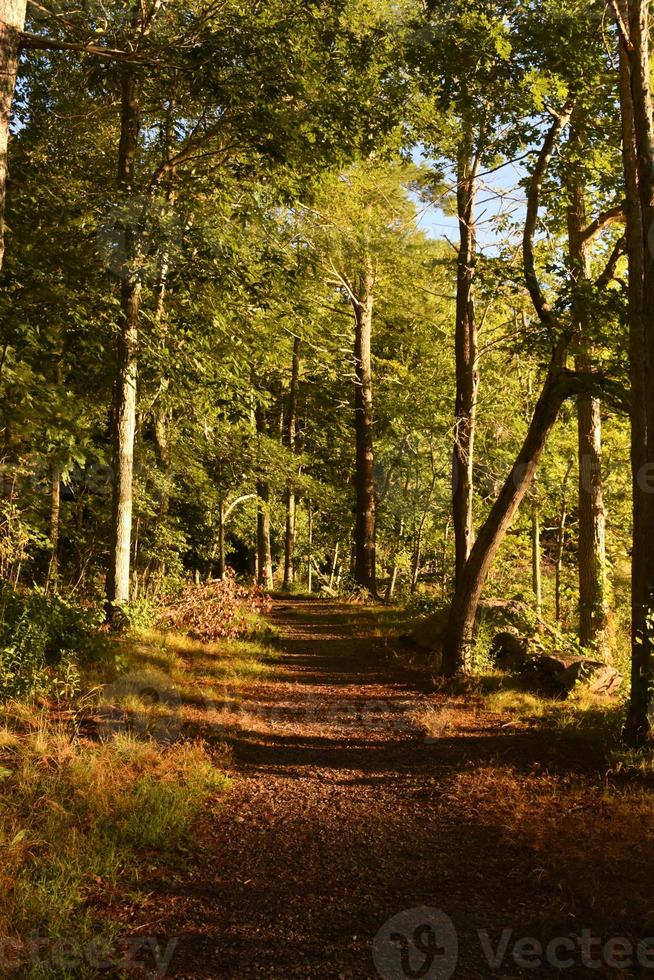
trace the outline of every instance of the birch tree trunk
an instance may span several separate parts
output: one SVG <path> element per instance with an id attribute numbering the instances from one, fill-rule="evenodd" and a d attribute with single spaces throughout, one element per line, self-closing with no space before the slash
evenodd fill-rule
<path id="1" fill-rule="evenodd" d="M 4 223 L 7 179 L 8 175 L 8 148 L 12 106 L 15 90 L 20 54 L 20 34 L 24 28 L 26 11 L 26 0 L 0 0 L 0 270 L 3 264 L 5 245 L 5 227 Z"/>
<path id="2" fill-rule="evenodd" d="M 114 389 L 113 426 L 113 491 L 110 559 L 107 582 L 108 615 L 111 617 L 117 606 L 128 603 L 130 594 L 130 558 L 133 502 L 133 481 L 137 394 L 137 354 L 141 291 L 141 282 L 134 268 L 136 245 L 134 231 L 128 224 L 124 229 L 124 258 L 120 297 L 121 311 L 117 341 L 117 376 Z M 134 176 L 140 128 L 139 111 L 140 83 L 132 69 L 126 65 L 122 70 L 121 109 L 121 129 L 119 151 L 118 180 L 119 190 L 128 197 L 133 193 Z"/>

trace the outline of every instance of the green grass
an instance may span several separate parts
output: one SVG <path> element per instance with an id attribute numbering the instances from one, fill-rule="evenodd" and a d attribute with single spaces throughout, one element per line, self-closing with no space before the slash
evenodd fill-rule
<path id="1" fill-rule="evenodd" d="M 195 821 L 208 805 L 218 805 L 230 785 L 225 770 L 230 760 L 228 741 L 230 726 L 221 715 L 228 704 L 232 723 L 242 687 L 271 673 L 269 648 L 259 641 L 234 641 L 205 645 L 184 637 L 149 632 L 118 638 L 105 647 L 98 663 L 83 674 L 85 695 L 70 703 L 11 702 L 0 710 L 0 938 L 15 944 L 12 955 L 19 958 L 19 976 L 94 976 L 99 974 L 84 952 L 92 942 L 115 952 L 119 928 L 111 911 L 114 900 L 127 901 L 139 885 L 134 872 L 144 854 L 156 864 L 191 844 Z M 36 933 L 49 952 L 72 940 L 71 968 L 49 955 L 45 966 L 32 963 L 25 942 Z"/>

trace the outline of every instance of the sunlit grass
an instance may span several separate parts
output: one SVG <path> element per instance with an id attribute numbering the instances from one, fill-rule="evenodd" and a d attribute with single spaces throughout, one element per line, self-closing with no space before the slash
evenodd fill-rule
<path id="1" fill-rule="evenodd" d="M 116 638 L 97 663 L 84 674 L 85 693 L 74 703 L 10 702 L 0 709 L 0 936 L 19 944 L 35 932 L 49 940 L 72 939 L 80 946 L 91 940 L 115 947 L 117 927 L 110 914 L 111 896 L 118 892 L 124 901 L 138 885 L 131 870 L 139 866 L 134 856 L 145 850 L 161 855 L 191 843 L 191 831 L 200 812 L 213 800 L 219 801 L 230 784 L 225 772 L 230 760 L 229 733 L 237 734 L 247 719 L 238 694 L 247 683 L 269 676 L 271 652 L 261 641 L 227 641 L 206 645 L 182 636 L 149 632 Z M 53 971 L 46 975 L 77 976 L 96 975 L 88 964 L 77 962 L 71 973 Z M 45 975 L 40 969 L 24 963 L 20 976 Z"/>

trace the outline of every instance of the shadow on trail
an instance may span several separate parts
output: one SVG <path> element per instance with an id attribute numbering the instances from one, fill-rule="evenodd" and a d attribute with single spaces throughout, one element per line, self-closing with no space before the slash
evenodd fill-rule
<path id="1" fill-rule="evenodd" d="M 559 742 L 538 730 L 510 731 L 480 706 L 437 694 L 427 698 L 390 671 L 366 612 L 329 603 L 284 603 L 271 616 L 281 633 L 273 678 L 256 681 L 239 693 L 240 729 L 233 742 L 236 764 L 234 791 L 203 831 L 201 854 L 188 881 L 163 871 L 158 881 L 149 880 L 150 917 L 179 942 L 170 976 L 191 977 L 369 980 L 377 976 L 372 956 L 374 938 L 386 920 L 400 912 L 426 906 L 444 911 L 454 922 L 460 943 L 456 978 L 627 976 L 600 968 L 587 971 L 580 962 L 563 974 L 547 965 L 521 969 L 508 951 L 495 968 L 485 958 L 478 931 L 486 931 L 495 949 L 507 928 L 515 940 L 532 935 L 545 941 L 592 928 L 606 941 L 613 935 L 636 935 L 645 928 L 654 863 L 654 834 L 633 809 L 611 809 L 603 800 L 603 787 L 576 775 Z M 443 730 L 433 740 L 421 735 L 414 716 L 424 706 L 443 711 Z M 635 881 L 643 899 L 634 899 Z"/>

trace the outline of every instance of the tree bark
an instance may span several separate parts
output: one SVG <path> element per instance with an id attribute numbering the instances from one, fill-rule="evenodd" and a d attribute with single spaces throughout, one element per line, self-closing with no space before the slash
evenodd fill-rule
<path id="1" fill-rule="evenodd" d="M 533 590 L 536 602 L 536 610 L 539 620 L 542 615 L 542 582 L 541 559 L 541 537 L 540 514 L 538 501 L 534 501 L 532 508 L 532 582 Z"/>
<path id="2" fill-rule="evenodd" d="M 294 558 L 295 548 L 296 516 L 296 498 L 294 481 L 291 477 L 288 481 L 286 493 L 286 518 L 283 591 L 289 591 L 295 580 Z M 288 409 L 286 424 L 286 442 L 290 451 L 294 453 L 296 443 L 300 361 L 300 340 L 297 336 L 294 341 Z"/>
<path id="3" fill-rule="evenodd" d="M 553 349 L 546 379 L 532 416 L 526 438 L 502 489 L 479 533 L 456 588 L 444 636 L 440 637 L 443 643 L 442 673 L 451 676 L 470 668 L 473 633 L 479 602 L 492 564 L 518 508 L 531 486 L 548 437 L 565 399 L 578 391 L 572 382 L 574 377 L 566 370 L 567 352 L 570 341 L 569 331 L 562 331 L 542 290 L 535 270 L 534 243 L 537 225 L 541 187 L 558 138 L 569 119 L 570 112 L 567 107 L 562 114 L 556 117 L 544 140 L 529 184 L 523 240 L 523 257 L 525 282 L 538 316 L 547 328 L 559 331 L 560 338 Z M 439 631 L 438 621 L 434 619 L 434 631 Z M 429 632 L 429 621 L 425 628 Z"/>
<path id="4" fill-rule="evenodd" d="M 592 649 L 600 656 L 606 655 L 608 639 L 608 617 L 605 529 L 606 523 L 603 494 L 602 465 L 602 429 L 600 400 L 590 394 L 581 394 L 577 403 L 579 479 L 578 490 L 579 519 L 578 560 L 579 602 L 579 639 L 582 646 Z M 586 149 L 582 123 L 574 112 L 568 146 L 571 152 L 568 185 L 568 227 L 569 261 L 572 290 L 573 327 L 577 340 L 576 370 L 589 373 L 593 368 L 594 354 L 587 295 L 591 274 L 588 240 L 584 237 L 587 221 L 585 186 L 580 164 Z"/>
<path id="5" fill-rule="evenodd" d="M 120 298 L 121 310 L 117 342 L 117 376 L 114 389 L 113 426 L 113 494 L 110 561 L 107 582 L 108 614 L 110 618 L 116 607 L 128 603 L 130 592 L 130 552 L 132 524 L 134 449 L 136 424 L 137 366 L 137 353 L 141 292 L 141 282 L 133 267 L 136 249 L 133 230 L 127 226 L 124 230 L 125 262 L 123 266 Z M 129 197 L 132 193 L 140 127 L 139 112 L 140 83 L 131 67 L 122 68 L 121 111 L 121 129 L 119 151 L 118 180 L 119 190 Z"/>
<path id="6" fill-rule="evenodd" d="M 313 590 L 313 510 L 311 500 L 308 503 L 308 591 L 310 595 Z"/>
<path id="7" fill-rule="evenodd" d="M 260 476 L 257 482 L 257 581 L 259 585 L 267 589 L 271 589 L 273 585 L 269 499 L 270 495 L 269 486 L 265 479 Z M 263 436 L 267 431 L 267 421 L 266 412 L 261 406 L 257 406 L 255 414 L 257 433 Z"/>
<path id="8" fill-rule="evenodd" d="M 459 582 L 474 542 L 473 505 L 473 474 L 476 409 L 479 380 L 478 373 L 478 342 L 473 283 L 477 253 L 475 208 L 477 189 L 477 165 L 474 158 L 475 149 L 471 133 L 466 139 L 459 156 L 457 172 L 457 203 L 460 237 L 457 270 L 455 349 L 456 367 L 456 386 L 452 486 L 452 505 L 455 545 L 455 582 Z"/>
<path id="9" fill-rule="evenodd" d="M 391 602 L 394 596 L 398 578 L 399 570 L 397 561 L 401 546 L 404 529 L 404 519 L 398 518 L 396 522 L 395 535 L 395 540 L 389 579 L 386 592 L 386 601 Z"/>
<path id="10" fill-rule="evenodd" d="M 218 513 L 218 579 L 222 581 L 225 577 L 226 570 L 225 555 L 225 502 L 221 495 L 219 500 Z"/>
<path id="11" fill-rule="evenodd" d="M 360 276 L 356 294 L 352 297 L 355 325 L 354 357 L 355 361 L 355 412 L 354 416 L 356 447 L 355 491 L 356 495 L 355 548 L 354 581 L 374 595 L 376 591 L 376 504 L 374 481 L 373 407 L 371 350 L 374 277 L 370 267 Z"/>
<path id="12" fill-rule="evenodd" d="M 553 355 L 546 381 L 535 409 L 527 435 L 512 470 L 479 533 L 454 596 L 444 642 L 443 672 L 450 677 L 460 671 L 469 669 L 474 626 L 480 599 L 493 561 L 521 503 L 530 488 L 549 435 L 565 400 L 576 392 L 569 380 L 571 376 L 562 369 L 563 354 L 560 345 Z"/>
<path id="13" fill-rule="evenodd" d="M 0 270 L 3 264 L 5 245 L 5 226 L 4 222 L 8 171 L 8 148 L 12 106 L 15 90 L 20 54 L 20 34 L 24 28 L 26 11 L 26 0 L 0 0 Z"/>
<path id="14" fill-rule="evenodd" d="M 47 580 L 47 585 L 56 587 L 59 575 L 59 542 L 60 530 L 61 496 L 60 488 L 61 484 L 61 466 L 57 463 L 53 463 L 51 470 L 51 495 L 50 518 L 50 530 L 49 535 L 51 552 Z"/>
<path id="15" fill-rule="evenodd" d="M 267 483 L 258 481 L 257 486 L 258 503 L 257 520 L 257 576 L 258 584 L 267 589 L 273 589 L 273 577 L 270 530 L 269 495 L 269 488 Z"/>
<path id="16" fill-rule="evenodd" d="M 568 500 L 567 493 L 568 483 L 574 460 L 570 459 L 561 488 L 561 500 L 557 533 L 557 549 L 555 579 L 555 615 L 557 624 L 560 624 L 562 617 L 562 577 L 566 535 L 566 524 L 568 516 Z"/>
<path id="17" fill-rule="evenodd" d="M 649 246 L 654 214 L 654 147 L 649 67 L 649 0 L 618 0 L 617 5 L 622 15 L 620 50 L 620 87 L 626 196 L 627 248 L 629 267 L 629 306 L 631 385 L 631 446 L 633 489 L 632 610 L 632 654 L 631 697 L 624 734 L 626 742 L 633 747 L 641 747 L 650 736 L 650 708 L 653 683 L 652 659 L 654 626 L 651 615 L 654 593 L 654 556 L 651 545 L 654 532 L 654 501 L 647 479 L 654 461 L 654 395 L 651 382 L 654 369 L 654 257 Z M 622 33 L 623 26 L 629 34 L 626 38 Z"/>

